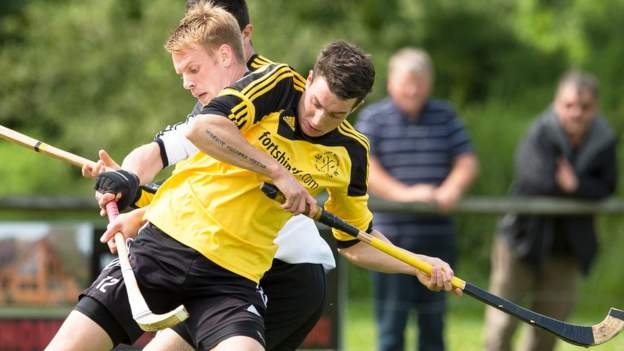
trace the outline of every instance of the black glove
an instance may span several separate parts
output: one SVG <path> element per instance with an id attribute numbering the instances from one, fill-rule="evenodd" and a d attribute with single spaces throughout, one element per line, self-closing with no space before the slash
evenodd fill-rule
<path id="1" fill-rule="evenodd" d="M 122 211 L 137 200 L 140 195 L 140 187 L 139 189 L 140 182 L 138 176 L 128 171 L 121 169 L 122 170 L 114 171 L 104 172 L 97 176 L 96 179 L 95 190 L 101 193 L 121 193 L 121 197 L 117 202 L 118 210 Z"/>

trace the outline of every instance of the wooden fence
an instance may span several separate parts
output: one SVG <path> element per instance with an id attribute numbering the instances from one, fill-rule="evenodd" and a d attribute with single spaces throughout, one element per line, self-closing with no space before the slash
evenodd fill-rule
<path id="1" fill-rule="evenodd" d="M 613 198 L 602 201 L 584 201 L 545 197 L 496 197 L 470 196 L 459 201 L 452 213 L 499 214 L 512 212 L 522 214 L 593 214 L 614 215 L 624 213 L 624 200 Z M 27 212 L 42 211 L 81 212 L 96 212 L 97 204 L 93 198 L 79 197 L 0 197 L 0 211 L 12 211 Z M 434 205 L 419 203 L 402 203 L 371 198 L 369 205 L 372 211 L 411 213 L 434 213 L 438 210 Z"/>

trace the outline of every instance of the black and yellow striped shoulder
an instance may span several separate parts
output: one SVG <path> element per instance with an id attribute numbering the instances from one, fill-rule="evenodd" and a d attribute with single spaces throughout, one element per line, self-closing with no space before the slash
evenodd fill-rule
<path id="1" fill-rule="evenodd" d="M 365 149 L 367 153 L 370 152 L 370 144 L 368 139 L 365 135 L 358 131 L 346 120 L 338 127 L 337 131 L 341 134 L 356 141 L 362 145 Z"/>
<path id="2" fill-rule="evenodd" d="M 258 54 L 255 54 L 251 56 L 247 62 L 247 66 L 249 70 L 254 71 L 263 66 L 275 63 L 275 62 L 265 57 Z"/>
<path id="3" fill-rule="evenodd" d="M 253 54 L 247 62 L 247 67 L 250 71 L 254 71 L 259 69 L 267 65 L 273 64 L 277 64 L 276 62 L 261 55 L 257 54 Z M 296 79 L 304 85 L 305 85 L 305 78 L 298 72 L 293 70 L 295 75 Z"/>
<path id="4" fill-rule="evenodd" d="M 291 86 L 302 93 L 305 86 L 305 80 L 296 71 L 286 64 L 280 63 L 272 63 L 260 67 L 256 70 L 251 72 L 234 84 L 233 87 L 247 97 L 253 100 L 265 93 L 270 91 L 274 87 L 281 83 L 286 87 Z"/>
<path id="5" fill-rule="evenodd" d="M 305 87 L 305 83 L 299 74 L 294 71 L 291 67 L 285 64 L 272 63 L 264 66 L 248 74 L 224 92 L 237 95 L 241 99 L 240 106 L 232 110 L 245 110 L 249 114 L 254 116 L 254 122 L 258 121 L 268 114 L 274 112 L 282 110 L 289 110 L 296 106 L 296 103 L 303 92 Z"/>
<path id="6" fill-rule="evenodd" d="M 241 129 L 258 122 L 271 113 L 282 111 L 295 111 L 299 100 L 305 88 L 305 82 L 299 74 L 286 64 L 271 63 L 248 73 L 242 78 L 220 92 L 218 96 L 202 109 L 202 113 L 208 114 L 212 113 L 226 116 L 231 120 Z"/>
<path id="7" fill-rule="evenodd" d="M 363 196 L 367 194 L 367 189 L 369 161 L 368 157 L 370 150 L 370 145 L 367 137 L 355 129 L 346 119 L 336 130 L 337 134 L 341 135 L 341 138 L 348 152 L 352 167 L 350 177 L 350 182 L 348 188 L 348 196 Z"/>

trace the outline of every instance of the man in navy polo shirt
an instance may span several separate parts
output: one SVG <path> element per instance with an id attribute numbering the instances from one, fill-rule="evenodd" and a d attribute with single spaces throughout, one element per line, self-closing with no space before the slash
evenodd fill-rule
<path id="1" fill-rule="evenodd" d="M 416 201 L 436 204 L 442 212 L 448 212 L 472 183 L 478 171 L 478 162 L 462 123 L 448 103 L 429 98 L 433 82 L 433 71 L 430 57 L 423 49 L 405 48 L 396 53 L 389 61 L 388 88 L 389 97 L 366 108 L 360 115 L 356 127 L 370 139 L 371 151 L 369 189 L 372 194 L 388 200 L 410 202 Z M 445 308 L 445 294 L 430 292 L 415 279 L 408 276 L 378 273 L 373 273 L 376 318 L 378 326 L 378 350 L 404 350 L 404 331 L 410 310 L 416 308 L 418 315 L 418 346 L 420 351 L 433 350 L 444 350 L 443 332 Z M 437 256 L 453 265 L 456 254 L 456 243 L 454 227 L 449 217 L 441 215 L 426 215 L 387 213 L 375 213 L 375 224 L 397 245 L 411 251 Z"/>

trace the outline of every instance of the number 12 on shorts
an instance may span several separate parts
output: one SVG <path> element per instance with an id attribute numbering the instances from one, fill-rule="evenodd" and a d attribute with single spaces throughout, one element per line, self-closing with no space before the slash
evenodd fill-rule
<path id="1" fill-rule="evenodd" d="M 99 282 L 96 287 L 99 290 L 104 293 L 106 293 L 106 287 L 116 284 L 120 281 L 120 279 L 109 276 L 107 276 Z"/>

